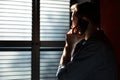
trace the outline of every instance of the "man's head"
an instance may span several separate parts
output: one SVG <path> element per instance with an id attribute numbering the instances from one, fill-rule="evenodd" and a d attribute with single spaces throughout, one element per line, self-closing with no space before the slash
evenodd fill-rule
<path id="1" fill-rule="evenodd" d="M 89 22 L 97 26 L 101 25 L 100 24 L 100 20 L 99 11 L 96 6 L 97 5 L 92 4 L 94 3 L 88 2 L 83 3 L 81 4 L 82 3 L 73 4 L 75 5 L 71 6 L 72 16 L 71 20 L 72 18 L 72 27 L 76 27 L 76 25 L 79 29 L 81 33 L 84 33 L 86 30 L 89 23 Z"/>

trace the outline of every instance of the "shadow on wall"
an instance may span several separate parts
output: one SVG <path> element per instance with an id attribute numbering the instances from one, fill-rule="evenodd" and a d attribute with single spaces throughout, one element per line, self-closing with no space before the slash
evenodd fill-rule
<path id="1" fill-rule="evenodd" d="M 108 36 L 111 41 L 116 52 L 116 57 L 118 64 L 119 76 L 120 77 L 120 35 L 119 36 L 120 32 L 120 0 L 101 0 L 100 4 L 101 14 L 101 25 L 107 36 Z M 119 78 L 119 80 L 120 80 L 120 78 Z"/>

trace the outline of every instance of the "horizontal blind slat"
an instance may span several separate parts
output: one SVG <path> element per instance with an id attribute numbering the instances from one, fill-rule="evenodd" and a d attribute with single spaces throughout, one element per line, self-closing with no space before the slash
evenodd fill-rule
<path id="1" fill-rule="evenodd" d="M 31 3 L 25 2 L 20 2 L 7 0 L 8 1 L 4 0 L 5 1 L 0 0 L 0 4 L 5 5 L 12 5 L 23 6 L 27 6 L 32 7 Z"/>

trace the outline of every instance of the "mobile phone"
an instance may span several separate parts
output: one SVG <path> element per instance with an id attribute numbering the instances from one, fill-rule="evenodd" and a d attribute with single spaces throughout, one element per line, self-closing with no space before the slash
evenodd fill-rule
<path id="1" fill-rule="evenodd" d="M 84 34 L 87 29 L 89 22 L 81 18 L 78 20 L 78 22 L 77 26 L 79 30 L 81 33 L 81 35 Z"/>

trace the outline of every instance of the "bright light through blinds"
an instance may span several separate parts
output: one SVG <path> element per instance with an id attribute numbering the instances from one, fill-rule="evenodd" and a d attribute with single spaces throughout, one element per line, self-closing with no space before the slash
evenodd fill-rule
<path id="1" fill-rule="evenodd" d="M 40 40 L 43 41 L 64 41 L 65 39 L 65 35 L 69 28 L 70 19 L 68 18 L 70 17 L 69 10 L 70 0 L 40 0 Z"/>
<path id="2" fill-rule="evenodd" d="M 8 51 L 10 52 L 4 51 L 2 52 L 0 52 L 0 80 L 31 80 L 31 52 L 26 52 L 20 51 L 22 52 L 10 51 L 12 52 Z"/>
<path id="3" fill-rule="evenodd" d="M 70 14 L 69 10 L 70 4 L 70 0 L 40 0 L 40 41 L 64 41 L 65 39 L 65 35 L 69 28 L 70 22 Z M 40 51 L 40 80 L 57 80 L 56 77 L 56 73 L 59 62 L 61 55 L 62 51 L 58 51 L 60 50 L 56 51 Z M 46 47 L 43 48 L 46 49 Z"/>
<path id="4" fill-rule="evenodd" d="M 57 80 L 56 77 L 56 71 L 57 71 L 60 58 L 62 51 L 41 51 L 40 54 L 40 80 Z"/>
<path id="5" fill-rule="evenodd" d="M 32 30 L 31 24 L 32 26 L 32 0 L 0 0 L 0 40 L 23 40 L 21 41 L 26 40 L 31 40 L 31 30 L 32 32 L 31 28 Z"/>

